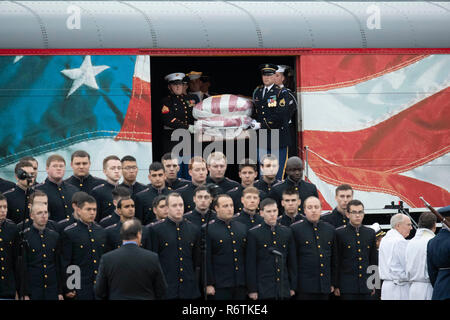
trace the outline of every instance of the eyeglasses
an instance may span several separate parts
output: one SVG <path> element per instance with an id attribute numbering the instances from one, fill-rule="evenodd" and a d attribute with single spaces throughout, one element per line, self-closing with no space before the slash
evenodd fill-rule
<path id="1" fill-rule="evenodd" d="M 356 215 L 358 214 L 360 215 L 364 214 L 364 211 L 351 211 L 348 213 Z"/>

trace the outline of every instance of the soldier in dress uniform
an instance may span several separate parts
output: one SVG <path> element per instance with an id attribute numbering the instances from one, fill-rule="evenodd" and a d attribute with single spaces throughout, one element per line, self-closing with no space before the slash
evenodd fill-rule
<path id="1" fill-rule="evenodd" d="M 33 168 L 33 176 L 32 174 L 33 180 L 33 186 L 37 185 L 38 184 L 37 180 L 38 170 L 38 160 L 31 156 L 25 156 L 21 158 L 20 157 L 19 162 L 24 161 L 29 162 L 32 164 Z"/>
<path id="2" fill-rule="evenodd" d="M 0 299 L 13 299 L 17 296 L 16 277 L 18 271 L 17 260 L 17 255 L 19 243 L 19 231 L 17 226 L 9 219 L 7 219 L 7 198 L 0 193 Z"/>
<path id="3" fill-rule="evenodd" d="M 303 164 L 301 159 L 297 157 L 290 157 L 287 162 L 286 171 L 287 177 L 285 181 L 279 183 L 273 187 L 268 196 L 277 201 L 278 206 L 281 208 L 282 193 L 284 189 L 290 188 L 294 188 L 299 194 L 302 204 L 308 197 L 313 196 L 318 197 L 318 193 L 317 189 L 315 185 L 306 181 L 302 179 L 303 173 Z M 299 212 L 302 213 L 301 206 Z"/>
<path id="4" fill-rule="evenodd" d="M 210 191 L 207 186 L 203 185 L 196 188 L 194 192 L 193 200 L 195 204 L 195 209 L 187 213 L 183 216 L 188 220 L 194 224 L 199 228 L 204 224 L 211 220 L 215 219 L 216 215 L 210 208 L 213 199 Z"/>
<path id="5" fill-rule="evenodd" d="M 254 300 L 259 299 L 288 299 L 294 295 L 297 284 L 297 265 L 294 239 L 291 229 L 282 225 L 277 224 L 278 210 L 277 203 L 273 199 L 267 198 L 261 202 L 261 211 L 264 218 L 263 222 L 257 226 L 252 228 L 248 232 L 248 244 L 246 256 L 246 273 L 248 290 L 250 299 Z"/>
<path id="6" fill-rule="evenodd" d="M 127 187 L 122 186 L 118 186 L 118 187 L 112 190 L 112 196 L 114 208 L 114 212 L 111 214 L 101 219 L 99 223 L 101 227 L 106 228 L 120 221 L 120 216 L 117 209 L 118 202 L 122 199 L 129 198 L 131 197 L 131 190 Z"/>
<path id="7" fill-rule="evenodd" d="M 122 165 L 119 158 L 114 155 L 110 155 L 103 160 L 103 171 L 106 177 L 106 182 L 93 188 L 91 195 L 96 199 L 97 203 L 97 208 L 96 221 L 99 221 L 105 217 L 112 214 L 114 212 L 115 208 L 113 204 L 112 194 L 112 190 L 117 187 L 122 174 Z"/>
<path id="8" fill-rule="evenodd" d="M 219 187 L 218 194 L 223 194 L 234 188 L 240 186 L 237 182 L 225 177 L 225 173 L 227 168 L 227 161 L 226 156 L 221 152 L 217 151 L 210 154 L 207 158 L 207 167 L 209 174 L 206 180 L 206 183 L 211 183 L 215 184 Z"/>
<path id="9" fill-rule="evenodd" d="M 73 213 L 71 217 L 60 221 L 57 223 L 56 232 L 57 230 L 59 234 L 60 233 L 68 226 L 78 221 L 79 219 L 79 206 L 80 204 L 85 202 L 87 197 L 90 195 L 85 192 L 81 191 L 77 191 L 72 197 L 72 203 Z"/>
<path id="10" fill-rule="evenodd" d="M 335 230 L 333 226 L 320 220 L 321 210 L 322 207 L 319 198 L 311 196 L 303 202 L 304 212 L 306 219 L 293 223 L 290 227 L 293 232 L 296 245 L 298 274 L 297 299 L 302 300 L 328 300 L 330 295 L 334 290 L 337 272 L 337 254 Z"/>
<path id="11" fill-rule="evenodd" d="M 298 193 L 295 189 L 291 188 L 284 190 L 282 194 L 282 199 L 281 203 L 285 212 L 282 215 L 278 217 L 278 223 L 288 227 L 293 223 L 301 220 L 305 218 L 305 216 L 299 213 L 298 209 L 301 205 L 301 201 Z"/>
<path id="12" fill-rule="evenodd" d="M 0 178 L 0 193 L 4 194 L 3 193 L 12 189 L 16 186 L 15 185 L 13 182 Z"/>
<path id="13" fill-rule="evenodd" d="M 217 196 L 214 201 L 214 208 L 218 216 L 207 225 L 203 225 L 203 231 L 206 235 L 206 260 L 207 282 L 206 293 L 214 300 L 245 300 L 247 291 L 246 286 L 245 261 L 245 256 L 247 229 L 245 225 L 232 220 L 234 213 L 233 202 L 231 198 L 227 195 L 222 194 Z"/>
<path id="14" fill-rule="evenodd" d="M 164 195 L 159 195 L 154 198 L 152 203 L 153 211 L 155 215 L 157 221 L 163 220 L 167 218 L 168 212 L 168 208 L 166 202 L 167 197 Z"/>
<path id="15" fill-rule="evenodd" d="M 270 154 L 265 154 L 260 159 L 260 174 L 261 178 L 254 183 L 254 186 L 261 191 L 267 196 L 271 191 L 273 186 L 280 182 L 276 177 L 277 173 L 279 169 L 279 164 L 278 159 L 274 156 Z"/>
<path id="16" fill-rule="evenodd" d="M 183 217 L 184 210 L 183 199 L 176 191 L 167 195 L 168 215 L 167 219 L 158 222 L 153 225 L 150 232 L 151 238 L 152 251 L 156 252 L 159 256 L 161 264 L 168 286 L 168 290 L 165 299 L 195 299 L 200 297 L 200 292 L 196 272 L 196 268 L 200 266 L 201 261 L 200 256 L 200 229 Z"/>
<path id="17" fill-rule="evenodd" d="M 336 228 L 336 242 L 338 257 L 338 268 L 336 284 L 334 292 L 334 296 L 340 296 L 342 300 L 371 300 L 371 296 L 375 295 L 375 289 L 370 290 L 367 285 L 369 275 L 367 272 L 368 267 L 372 265 L 378 265 L 378 252 L 376 246 L 376 237 L 373 229 L 362 225 L 364 217 L 364 206 L 362 202 L 358 200 L 350 200 L 347 205 L 346 214 L 349 220 L 348 224 Z"/>
<path id="18" fill-rule="evenodd" d="M 257 171 L 257 165 L 253 163 L 250 159 L 244 159 L 244 161 L 239 164 L 239 176 L 241 180 L 241 184 L 239 186 L 235 187 L 227 192 L 233 200 L 234 210 L 239 213 L 243 208 L 241 200 L 243 190 L 247 187 L 253 186 L 255 180 L 258 174 Z M 260 199 L 265 197 L 260 193 Z"/>
<path id="19" fill-rule="evenodd" d="M 27 241 L 25 260 L 24 266 L 25 268 L 24 274 L 26 278 L 19 280 L 24 282 L 24 296 L 25 300 L 63 300 L 60 263 L 59 259 L 60 251 L 59 235 L 57 231 L 52 230 L 46 227 L 48 220 L 48 214 L 47 205 L 38 203 L 31 206 L 30 217 L 33 221 L 31 226 L 24 230 L 23 235 L 25 241 Z"/>
<path id="20" fill-rule="evenodd" d="M 96 277 L 98 270 L 100 259 L 105 250 L 106 240 L 106 231 L 99 225 L 95 221 L 97 203 L 94 197 L 89 196 L 85 202 L 81 203 L 79 212 L 80 220 L 65 228 L 61 235 L 61 263 L 63 278 L 63 289 L 67 298 L 74 298 L 78 300 L 93 300 L 95 296 L 94 293 L 94 286 Z M 80 273 L 80 288 L 66 286 L 75 284 L 68 281 L 68 277 L 75 271 L 68 267 L 73 265 L 78 266 Z"/>
<path id="21" fill-rule="evenodd" d="M 150 181 L 148 188 L 147 188 L 136 195 L 135 199 L 136 203 L 136 218 L 137 218 L 147 224 L 156 220 L 156 218 L 152 208 L 153 199 L 159 195 L 167 195 L 169 192 L 165 185 L 165 181 L 166 179 L 164 166 L 159 162 L 153 162 L 149 167 L 149 173 L 148 177 Z"/>
<path id="22" fill-rule="evenodd" d="M 260 66 L 263 85 L 258 86 L 253 92 L 254 110 L 254 117 L 255 121 L 252 122 L 252 128 L 256 130 L 261 129 L 266 129 L 267 133 L 262 135 L 268 140 L 266 146 L 261 138 L 261 131 L 259 134 L 259 153 L 260 157 L 265 154 L 278 154 L 279 162 L 282 164 L 277 174 L 277 178 L 281 180 L 284 174 L 283 170 L 287 159 L 288 147 L 291 140 L 289 126 L 289 121 L 291 117 L 291 106 L 294 102 L 286 88 L 281 88 L 275 84 L 275 73 L 279 66 L 272 64 L 265 64 Z M 271 134 L 273 130 L 277 130 L 279 135 L 278 140 L 272 140 Z"/>
<path id="23" fill-rule="evenodd" d="M 203 100 L 203 93 L 201 89 L 202 83 L 201 78 L 203 73 L 201 72 L 196 71 L 192 71 L 186 74 L 189 78 L 189 88 L 188 92 L 192 95 L 197 97 L 198 101 L 199 102 Z"/>
<path id="24" fill-rule="evenodd" d="M 49 157 L 46 162 L 46 169 L 48 176 L 44 183 L 36 186 L 36 189 L 45 192 L 48 197 L 48 209 L 51 219 L 57 222 L 66 218 L 70 218 L 72 214 L 73 210 L 71 206 L 71 199 L 74 193 L 78 191 L 74 186 L 64 181 L 63 180 L 66 164 L 64 159 L 61 155 L 54 154 Z"/>
<path id="25" fill-rule="evenodd" d="M 168 83 L 168 87 L 170 94 L 162 100 L 161 115 L 163 126 L 163 145 L 164 153 L 171 152 L 173 147 L 179 142 L 177 141 L 171 141 L 172 132 L 177 129 L 188 129 L 192 134 L 193 130 L 194 119 L 192 113 L 192 109 L 199 100 L 197 97 L 190 94 L 183 94 L 183 85 L 182 81 L 185 75 L 186 74 L 178 72 L 180 73 L 172 73 L 166 76 L 165 79 Z"/>
<path id="26" fill-rule="evenodd" d="M 30 196 L 28 206 L 29 210 L 34 204 L 41 205 L 45 205 L 48 209 L 48 199 L 47 195 L 43 192 L 39 190 L 35 190 Z M 32 226 L 33 220 L 31 220 L 29 216 L 28 218 L 27 218 L 23 221 L 17 224 L 19 231 L 22 231 Z M 47 218 L 47 223 L 46 227 L 52 230 L 57 231 L 58 231 L 58 223 L 52 220 L 48 219 Z M 67 219 L 64 219 L 60 221 L 64 221 Z"/>
<path id="27" fill-rule="evenodd" d="M 171 153 L 165 153 L 161 159 L 161 163 L 163 164 L 165 170 L 166 178 L 165 184 L 169 191 L 174 191 L 190 183 L 189 181 L 178 177 L 178 173 L 180 170 L 178 159 L 173 157 Z"/>
<path id="28" fill-rule="evenodd" d="M 336 188 L 335 194 L 335 198 L 337 205 L 332 212 L 329 212 L 322 215 L 321 220 L 329 223 L 336 228 L 347 225 L 348 221 L 348 218 L 346 214 L 347 205 L 353 198 L 353 190 L 351 186 L 347 184 L 342 184 Z"/>
<path id="29" fill-rule="evenodd" d="M 73 170 L 73 175 L 64 181 L 70 184 L 77 188 L 78 191 L 82 191 L 91 194 L 93 188 L 106 182 L 102 179 L 95 177 L 90 174 L 90 168 L 91 164 L 90 157 L 89 153 L 83 150 L 79 150 L 72 153 L 71 158 L 71 166 Z"/>
<path id="30" fill-rule="evenodd" d="M 247 228 L 247 230 L 263 222 L 263 219 L 258 212 L 260 201 L 260 191 L 254 187 L 248 187 L 243 190 L 241 201 L 243 205 L 243 209 L 233 217 L 233 220 L 237 221 L 244 224 Z"/>
<path id="31" fill-rule="evenodd" d="M 195 190 L 198 186 L 206 184 L 207 170 L 206 163 L 204 159 L 198 156 L 195 156 L 190 160 L 188 165 L 189 171 L 188 171 L 192 181 L 186 185 L 178 189 L 177 192 L 180 193 L 183 198 L 184 204 L 184 208 L 185 212 L 189 212 L 195 207 L 195 203 L 193 201 L 193 197 Z"/>
<path id="32" fill-rule="evenodd" d="M 442 223 L 442 227 L 438 234 L 427 243 L 427 262 L 428 272 L 433 289 L 432 300 L 441 300 L 450 299 L 450 228 L 444 223 Z M 439 213 L 446 219 L 448 220 L 450 216 L 450 205 L 439 209 Z"/>
<path id="33" fill-rule="evenodd" d="M 19 161 L 15 167 L 15 176 L 17 183 L 14 188 L 4 192 L 4 196 L 7 198 L 8 204 L 8 219 L 11 219 L 14 223 L 18 224 L 24 219 L 25 211 L 25 205 L 26 201 L 29 201 L 29 194 L 27 199 L 26 192 L 29 187 L 31 188 L 33 184 L 33 180 L 29 186 L 27 178 L 23 179 L 20 179 L 19 176 L 20 171 L 25 171 L 31 178 L 33 174 L 33 167 L 31 163 L 27 161 Z"/>
<path id="34" fill-rule="evenodd" d="M 121 158 L 122 169 L 123 181 L 119 186 L 124 186 L 130 188 L 132 198 L 134 199 L 137 193 L 141 192 L 147 188 L 147 186 L 141 183 L 136 180 L 138 173 L 137 159 L 132 156 L 128 155 Z"/>

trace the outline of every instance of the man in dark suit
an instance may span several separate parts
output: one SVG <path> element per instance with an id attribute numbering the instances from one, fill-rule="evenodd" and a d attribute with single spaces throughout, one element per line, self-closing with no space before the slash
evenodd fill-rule
<path id="1" fill-rule="evenodd" d="M 123 242 L 121 247 L 106 254 L 101 258 L 100 263 L 99 272 L 96 279 L 95 290 L 96 295 L 99 299 L 106 300 L 147 300 L 162 299 L 166 292 L 167 286 L 157 254 L 139 247 L 142 237 L 142 226 L 139 220 L 135 218 L 124 222 L 120 231 Z"/>

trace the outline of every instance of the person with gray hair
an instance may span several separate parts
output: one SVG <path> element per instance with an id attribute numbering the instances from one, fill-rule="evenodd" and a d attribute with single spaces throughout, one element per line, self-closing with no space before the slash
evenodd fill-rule
<path id="1" fill-rule="evenodd" d="M 412 228 L 412 224 L 410 219 L 407 215 L 398 213 L 392 216 L 390 221 L 391 229 L 387 232 L 385 237 L 381 241 L 379 251 L 379 271 L 380 277 L 383 281 L 381 292 L 381 300 L 408 300 L 409 296 L 409 284 L 406 272 L 406 264 L 405 253 L 408 242 L 405 238 L 409 235 Z"/>
<path id="2" fill-rule="evenodd" d="M 406 254 L 406 271 L 409 282 L 410 280 L 409 300 L 431 300 L 433 289 L 431 285 L 427 269 L 427 247 L 428 241 L 432 239 L 435 235 L 437 218 L 432 212 L 423 212 L 419 218 L 419 227 L 416 231 L 414 238 L 410 240 L 407 246 L 405 256 Z"/>
<path id="3" fill-rule="evenodd" d="M 166 292 L 167 286 L 157 254 L 139 247 L 142 237 L 142 225 L 138 219 L 134 218 L 123 222 L 120 233 L 123 242 L 121 247 L 102 256 L 95 284 L 95 291 L 97 298 L 104 300 L 147 300 L 162 299 Z"/>

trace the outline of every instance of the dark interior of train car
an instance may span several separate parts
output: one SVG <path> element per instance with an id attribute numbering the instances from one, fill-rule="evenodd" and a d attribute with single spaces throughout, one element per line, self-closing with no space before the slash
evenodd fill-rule
<path id="1" fill-rule="evenodd" d="M 158 162 L 162 155 L 161 136 L 162 126 L 160 118 L 161 107 L 161 99 L 168 94 L 167 82 L 163 79 L 166 75 L 175 72 L 180 72 L 187 73 L 191 71 L 200 71 L 210 76 L 211 82 L 210 93 L 215 94 L 233 94 L 251 97 L 254 89 L 261 84 L 261 76 L 258 68 L 259 64 L 270 63 L 288 65 L 295 69 L 295 57 L 287 56 L 252 56 L 250 57 L 150 57 L 151 69 L 151 94 L 152 116 L 153 154 L 153 159 Z M 229 165 L 226 174 L 229 178 L 239 182 L 237 161 L 235 152 L 235 158 L 232 165 Z M 227 160 L 231 163 L 231 158 Z M 245 154 L 248 155 L 248 149 Z"/>

